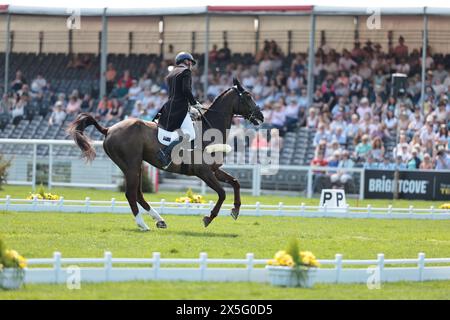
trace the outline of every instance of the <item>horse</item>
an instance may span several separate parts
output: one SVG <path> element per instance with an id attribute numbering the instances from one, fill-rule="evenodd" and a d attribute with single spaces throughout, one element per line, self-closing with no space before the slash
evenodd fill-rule
<path id="1" fill-rule="evenodd" d="M 158 151 L 162 146 L 158 139 L 158 127 L 156 122 L 150 122 L 132 118 L 125 119 L 108 128 L 101 126 L 89 113 L 80 113 L 68 127 L 67 132 L 73 139 L 82 152 L 82 157 L 89 162 L 95 158 L 95 151 L 88 138 L 84 133 L 85 128 L 92 125 L 105 136 L 103 143 L 103 148 L 111 160 L 120 168 L 124 175 L 126 183 L 126 189 L 125 194 L 138 227 L 144 231 L 150 230 L 144 221 L 137 205 L 138 203 L 155 220 L 157 228 L 167 228 L 165 221 L 145 200 L 141 189 L 142 175 L 142 160 L 164 171 L 157 155 Z M 264 116 L 248 91 L 243 88 L 239 80 L 233 78 L 233 86 L 222 92 L 213 102 L 210 107 L 200 112 L 202 134 L 209 129 L 215 129 L 219 131 L 223 142 L 227 141 L 227 139 L 233 116 L 241 116 L 257 127 L 264 122 Z M 198 177 L 217 193 L 218 199 L 210 214 L 203 217 L 204 227 L 208 226 L 218 214 L 223 203 L 226 198 L 226 194 L 220 182 L 226 183 L 232 186 L 234 193 L 234 205 L 231 211 L 231 215 L 235 221 L 238 217 L 241 204 L 240 193 L 240 185 L 237 179 L 220 168 L 224 161 L 215 161 L 207 164 L 202 157 L 200 163 L 172 163 L 165 171 Z M 211 143 L 202 140 L 201 146 L 196 147 L 203 152 L 206 148 L 211 147 Z"/>

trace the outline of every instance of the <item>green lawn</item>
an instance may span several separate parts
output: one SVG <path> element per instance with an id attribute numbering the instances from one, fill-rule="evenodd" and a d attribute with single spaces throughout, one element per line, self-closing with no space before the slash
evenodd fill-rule
<path id="1" fill-rule="evenodd" d="M 112 197 L 118 200 L 126 200 L 124 193 L 115 191 L 83 188 L 53 188 L 51 192 L 62 196 L 66 199 L 79 200 L 84 199 L 88 196 L 93 200 L 111 200 Z M 261 197 L 257 197 L 242 193 L 242 204 L 253 204 L 258 201 L 262 204 L 277 204 L 282 201 L 285 205 L 299 205 L 303 202 L 307 205 L 313 205 L 315 206 L 319 204 L 319 198 L 314 198 L 310 199 L 299 196 L 261 195 Z M 437 209 L 443 202 L 438 202 L 418 200 L 376 200 L 372 199 L 368 200 L 347 199 L 348 204 L 353 207 L 367 207 L 368 203 L 375 207 L 386 207 L 391 204 L 395 207 L 408 207 L 412 205 L 419 208 L 428 208 L 433 205 Z M 26 198 L 32 190 L 29 186 L 18 186 L 6 185 L 0 192 L 0 198 L 9 195 L 14 198 Z M 176 198 L 182 196 L 182 192 L 168 191 L 155 194 L 146 194 L 146 201 L 159 201 L 164 198 L 167 201 L 175 201 Z M 217 201 L 217 195 L 209 190 L 204 199 Z M 229 192 L 225 203 L 233 203 L 233 193 Z"/>
<path id="2" fill-rule="evenodd" d="M 69 290 L 63 285 L 28 285 L 20 291 L 0 291 L 0 300 L 9 299 L 115 299 L 119 300 L 130 299 L 182 299 L 209 300 L 272 299 L 288 299 L 292 300 L 303 299 L 422 299 L 437 300 L 450 299 L 450 281 L 437 281 L 433 282 L 413 283 L 404 282 L 383 284 L 381 288 L 370 290 L 363 284 L 342 284 L 338 285 L 328 284 L 316 284 L 313 289 L 290 288 L 276 288 L 266 284 L 246 283 L 231 283 L 169 282 L 136 282 L 89 284 L 82 284 L 80 290 Z"/>
<path id="3" fill-rule="evenodd" d="M 197 257 L 200 252 L 207 252 L 210 257 L 225 258 L 245 257 L 246 253 L 253 252 L 257 258 L 269 258 L 278 250 L 284 248 L 288 241 L 294 237 L 300 239 L 302 249 L 313 251 L 319 259 L 333 258 L 336 253 L 342 253 L 345 258 L 358 259 L 375 258 L 378 253 L 384 253 L 387 258 L 415 258 L 419 252 L 425 252 L 428 257 L 450 257 L 450 221 L 446 220 L 441 221 L 316 218 L 278 217 L 240 217 L 236 222 L 228 215 L 220 216 L 207 228 L 203 227 L 201 216 L 181 216 L 169 215 L 165 217 L 169 229 L 156 229 L 149 216 L 144 217 L 153 230 L 145 233 L 138 231 L 131 214 L 33 213 L 21 213 L 5 212 L 0 214 L 0 232 L 9 247 L 16 249 L 27 257 L 50 257 L 54 251 L 60 251 L 65 257 L 102 257 L 105 251 L 111 251 L 115 257 L 150 257 L 153 251 L 161 252 L 163 257 Z"/>
<path id="4" fill-rule="evenodd" d="M 161 252 L 162 257 L 197 257 L 201 251 L 214 258 L 243 258 L 247 252 L 253 252 L 256 258 L 270 258 L 278 250 L 284 248 L 291 238 L 300 238 L 301 250 L 312 250 L 319 259 L 332 259 L 337 252 L 349 259 L 374 259 L 378 253 L 384 253 L 387 258 L 416 258 L 419 252 L 425 252 L 427 257 L 450 257 L 450 221 L 441 221 L 311 218 L 281 217 L 254 217 L 242 216 L 236 222 L 229 216 L 220 216 L 205 230 L 200 216 L 165 216 L 168 226 L 166 230 L 156 229 L 149 216 L 144 217 L 153 230 L 145 233 L 138 231 L 131 214 L 32 213 L 0 212 L 0 235 L 9 247 L 17 250 L 27 258 L 50 257 L 54 251 L 60 251 L 64 257 L 102 257 L 105 251 L 111 251 L 115 257 L 150 257 L 153 251 Z M 135 282 L 95 284 L 82 284 L 82 290 L 71 291 L 60 285 L 28 285 L 19 292 L 0 292 L 0 299 L 450 299 L 450 281 L 437 282 L 384 284 L 381 290 L 368 290 L 365 285 L 332 285 L 318 284 L 313 290 L 274 288 L 267 285 L 247 283 Z M 81 199 L 88 195 L 93 199 L 125 199 L 122 194 L 109 191 L 82 189 L 57 189 L 52 190 L 70 199 Z M 293 197 L 273 197 L 265 196 L 258 199 L 263 203 L 278 203 L 295 204 L 306 200 Z M 7 186 L 0 196 L 9 195 L 20 198 L 28 194 L 30 188 Z M 179 194 L 174 192 L 147 195 L 148 200 L 174 200 Z M 245 195 L 244 203 L 256 202 L 256 198 Z M 414 205 L 430 206 L 430 202 L 414 201 Z M 410 202 L 400 201 L 395 206 L 408 206 Z M 379 207 L 387 202 L 377 201 Z M 215 196 L 208 195 L 206 199 L 215 199 Z M 318 200 L 313 199 L 311 203 L 317 204 Z"/>

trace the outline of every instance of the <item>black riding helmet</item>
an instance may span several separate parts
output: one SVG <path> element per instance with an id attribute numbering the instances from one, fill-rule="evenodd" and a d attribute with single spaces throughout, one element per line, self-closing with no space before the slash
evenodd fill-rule
<path id="1" fill-rule="evenodd" d="M 186 52 L 181 52 L 179 53 L 178 53 L 175 59 L 176 66 L 177 65 L 181 63 L 186 59 L 192 62 L 195 66 L 197 62 L 196 61 L 190 53 Z"/>

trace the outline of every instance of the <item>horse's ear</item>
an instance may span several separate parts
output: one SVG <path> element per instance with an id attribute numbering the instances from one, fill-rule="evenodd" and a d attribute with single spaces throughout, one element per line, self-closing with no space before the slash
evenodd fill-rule
<path id="1" fill-rule="evenodd" d="M 244 89 L 241 84 L 237 78 L 233 78 L 233 85 L 236 86 L 239 91 L 239 92 L 243 92 L 244 90 Z"/>

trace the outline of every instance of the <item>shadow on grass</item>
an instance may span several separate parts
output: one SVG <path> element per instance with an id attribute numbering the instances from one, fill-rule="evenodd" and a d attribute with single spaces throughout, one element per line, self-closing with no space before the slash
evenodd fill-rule
<path id="1" fill-rule="evenodd" d="M 139 234 L 152 234 L 156 232 L 159 232 L 160 235 L 164 234 L 169 235 L 177 235 L 181 236 L 192 237 L 221 238 L 236 238 L 240 235 L 232 233 L 214 233 L 205 231 L 205 232 L 184 231 L 156 231 L 159 229 L 152 229 L 148 231 L 143 231 L 136 228 L 121 228 L 121 230 L 127 232 L 131 232 Z"/>
<path id="2" fill-rule="evenodd" d="M 236 238 L 240 235 L 232 233 L 219 233 L 205 232 L 183 231 L 169 231 L 166 233 L 170 234 L 174 234 L 182 236 L 193 237 L 208 237 L 212 238 L 216 237 L 223 238 Z"/>

